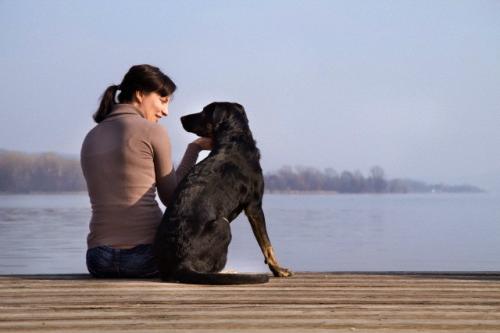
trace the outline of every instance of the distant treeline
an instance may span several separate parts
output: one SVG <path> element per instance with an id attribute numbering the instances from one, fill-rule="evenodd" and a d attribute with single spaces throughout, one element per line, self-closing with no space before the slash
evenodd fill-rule
<path id="1" fill-rule="evenodd" d="M 384 170 L 380 166 L 375 166 L 370 169 L 370 174 L 366 177 L 359 171 L 352 172 L 348 171 L 344 171 L 339 174 L 333 168 L 328 168 L 323 171 L 310 167 L 284 167 L 276 172 L 265 174 L 265 181 L 267 191 L 290 192 L 310 192 L 312 191 L 346 193 L 405 193 L 458 192 L 484 192 L 479 188 L 474 186 L 466 185 L 453 186 L 442 184 L 427 184 L 423 182 L 407 179 L 386 179 Z"/>
<path id="2" fill-rule="evenodd" d="M 375 166 L 370 170 L 370 174 L 366 177 L 359 171 L 352 172 L 344 171 L 340 174 L 330 167 L 324 171 L 309 167 L 284 167 L 276 172 L 265 174 L 266 190 L 284 192 L 306 192 L 317 191 L 347 193 L 389 193 L 428 192 L 481 192 L 482 190 L 476 187 L 467 185 L 451 186 L 442 184 L 432 185 L 417 181 L 405 179 L 386 179 L 384 171 L 381 167 Z M 0 150 L 0 192 L 16 193 L 45 192 L 86 191 L 86 187 L 79 161 L 74 158 L 65 157 L 55 153 L 48 153 L 30 154 L 19 152 Z"/>
<path id="3" fill-rule="evenodd" d="M 75 191 L 82 191 L 86 190 L 86 186 L 81 169 L 79 161 L 71 158 L 66 158 L 60 155 L 53 153 L 48 153 L 30 154 L 19 152 L 0 150 L 0 192 L 22 193 L 35 192 L 52 192 Z"/>

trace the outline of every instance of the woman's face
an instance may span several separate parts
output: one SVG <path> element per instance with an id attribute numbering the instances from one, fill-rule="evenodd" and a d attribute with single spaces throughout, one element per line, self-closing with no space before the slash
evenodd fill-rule
<path id="1" fill-rule="evenodd" d="M 140 110 L 148 121 L 157 122 L 159 119 L 168 115 L 168 107 L 171 96 L 160 96 L 157 92 L 146 93 L 140 92 L 136 92 L 136 99 L 133 104 L 136 108 Z"/>

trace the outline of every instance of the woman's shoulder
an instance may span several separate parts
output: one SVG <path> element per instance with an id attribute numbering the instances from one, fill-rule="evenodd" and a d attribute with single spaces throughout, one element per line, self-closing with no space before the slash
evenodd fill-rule
<path id="1" fill-rule="evenodd" d="M 141 115 L 130 113 L 120 119 L 116 119 L 119 124 L 118 127 L 122 128 L 124 127 L 128 128 L 128 130 L 136 133 L 142 135 L 149 137 L 152 139 L 156 137 L 163 138 L 168 137 L 168 132 L 165 127 L 158 123 L 152 122 L 142 117 Z"/>
<path id="2" fill-rule="evenodd" d="M 144 119 L 145 120 L 147 124 L 144 125 L 148 127 L 148 132 L 150 133 L 150 137 L 153 138 L 157 137 L 160 138 L 168 138 L 168 132 L 167 128 L 158 123 L 154 123 Z"/>
<path id="3" fill-rule="evenodd" d="M 152 146 L 162 150 L 165 146 L 170 144 L 170 138 L 167 129 L 159 123 L 154 123 L 142 118 L 139 132 L 140 132 L 139 136 L 143 137 L 145 141 L 149 142 Z"/>

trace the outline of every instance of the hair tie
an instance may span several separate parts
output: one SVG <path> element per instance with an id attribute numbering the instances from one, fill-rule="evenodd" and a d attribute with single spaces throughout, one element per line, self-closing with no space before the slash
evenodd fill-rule
<path id="1" fill-rule="evenodd" d="M 118 96 L 121 92 L 121 91 L 120 85 L 115 85 L 115 90 L 113 98 L 113 102 L 116 104 L 120 103 L 119 98 L 118 100 Z M 120 93 L 117 92 L 119 92 L 120 90 Z"/>

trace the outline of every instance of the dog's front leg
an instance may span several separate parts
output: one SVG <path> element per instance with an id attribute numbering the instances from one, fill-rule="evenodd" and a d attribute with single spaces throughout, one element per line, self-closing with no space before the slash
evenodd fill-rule
<path id="1" fill-rule="evenodd" d="M 268 236 L 266 227 L 265 218 L 264 214 L 260 205 L 251 205 L 245 209 L 245 213 L 247 216 L 251 225 L 254 234 L 261 249 L 263 253 L 265 258 L 265 262 L 276 277 L 287 277 L 292 275 L 292 272 L 289 270 L 280 266 L 275 255 L 274 251 Z"/>

